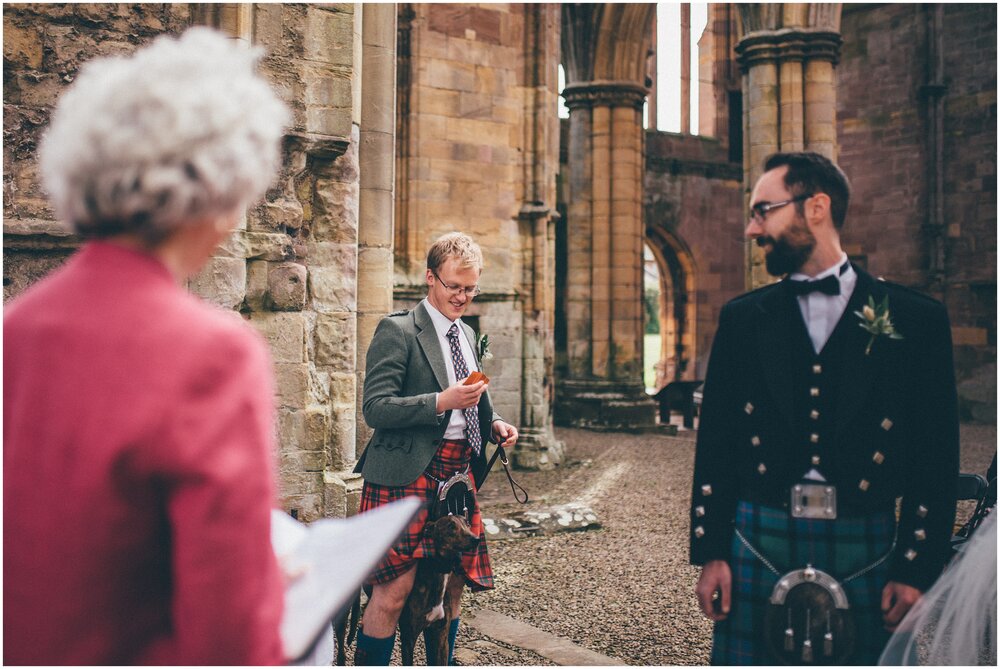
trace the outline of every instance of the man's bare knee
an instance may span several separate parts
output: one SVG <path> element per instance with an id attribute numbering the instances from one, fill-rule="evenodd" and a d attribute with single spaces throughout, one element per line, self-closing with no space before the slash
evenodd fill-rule
<path id="1" fill-rule="evenodd" d="M 393 580 L 383 584 L 374 584 L 372 594 L 364 614 L 363 626 L 366 634 L 370 636 L 383 637 L 389 636 L 394 632 L 401 612 L 414 583 L 416 568 L 409 570 Z"/>

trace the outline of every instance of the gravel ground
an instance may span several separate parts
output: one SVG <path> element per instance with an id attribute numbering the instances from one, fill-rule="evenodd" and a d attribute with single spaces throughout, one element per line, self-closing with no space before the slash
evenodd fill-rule
<path id="1" fill-rule="evenodd" d="M 497 584 L 496 590 L 464 597 L 466 609 L 488 608 L 632 665 L 704 665 L 709 661 L 711 625 L 699 612 L 692 593 L 699 570 L 687 564 L 687 518 L 694 449 L 694 432 L 682 432 L 676 437 L 556 429 L 556 436 L 566 443 L 567 463 L 547 472 L 515 471 L 515 478 L 532 495 L 528 507 L 537 509 L 569 502 L 588 503 L 598 516 L 602 529 L 490 542 L 490 553 Z M 456 658 L 460 664 L 501 666 L 552 665 L 550 661 L 531 652 L 494 641 L 463 624 Z M 996 426 L 962 425 L 961 471 L 984 474 L 997 447 Z M 484 516 L 500 517 L 524 509 L 515 503 L 499 463 L 480 493 Z M 967 504 L 960 508 L 959 518 L 967 517 L 972 508 Z M 423 650 L 418 648 L 417 662 L 423 662 Z"/>

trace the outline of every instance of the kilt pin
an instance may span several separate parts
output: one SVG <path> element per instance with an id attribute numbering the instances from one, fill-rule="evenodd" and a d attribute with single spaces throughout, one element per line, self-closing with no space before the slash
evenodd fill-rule
<path id="1" fill-rule="evenodd" d="M 466 441 L 443 440 L 439 449 L 425 472 L 412 483 L 405 486 L 383 486 L 365 482 L 362 491 L 360 510 L 362 512 L 407 497 L 415 496 L 425 501 L 425 506 L 421 509 L 400 538 L 378 564 L 367 584 L 385 583 L 394 579 L 415 566 L 418 559 L 435 557 L 434 547 L 430 538 L 424 533 L 430 506 L 437 495 L 439 482 L 448 479 L 454 474 L 465 470 L 470 462 L 471 448 Z M 492 589 L 494 585 L 480 510 L 477 499 L 472 510 L 471 531 L 481 538 L 475 549 L 461 553 L 461 567 L 468 586 L 474 591 Z"/>
<path id="2" fill-rule="evenodd" d="M 690 514 L 690 559 L 695 566 L 719 559 L 729 563 L 733 578 L 731 608 L 727 619 L 714 625 L 712 664 L 779 664 L 766 642 L 765 614 L 778 577 L 761 562 L 764 555 L 780 573 L 812 566 L 840 580 L 890 554 L 876 567 L 842 585 L 859 634 L 847 664 L 875 664 L 887 639 L 880 608 L 882 590 L 889 580 L 927 591 L 948 559 L 958 467 L 958 423 L 950 328 L 944 305 L 911 289 L 873 278 L 854 265 L 857 279 L 843 315 L 819 353 L 815 349 L 794 292 L 787 279 L 740 296 L 723 307 L 708 366 L 696 451 Z M 870 297 L 877 305 L 887 298 L 892 321 L 903 339 L 875 338 L 874 344 L 855 312 L 862 312 Z M 834 517 L 804 518 L 793 497 L 798 486 L 835 490 Z M 738 531 L 760 555 L 755 555 L 738 536 Z M 822 654 L 805 663 L 824 664 Z"/>

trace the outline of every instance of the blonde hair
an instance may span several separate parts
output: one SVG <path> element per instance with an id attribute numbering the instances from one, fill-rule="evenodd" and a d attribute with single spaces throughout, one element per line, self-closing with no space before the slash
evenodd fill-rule
<path id="1" fill-rule="evenodd" d="M 440 237 L 433 243 L 428 252 L 427 259 L 427 269 L 435 271 L 449 258 L 455 259 L 462 268 L 474 268 L 482 271 L 484 264 L 481 248 L 470 236 L 459 232 L 451 232 Z"/>

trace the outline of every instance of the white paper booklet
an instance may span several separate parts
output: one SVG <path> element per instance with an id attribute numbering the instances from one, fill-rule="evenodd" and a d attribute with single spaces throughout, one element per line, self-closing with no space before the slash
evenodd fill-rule
<path id="1" fill-rule="evenodd" d="M 296 660 L 305 655 L 334 618 L 348 606 L 378 562 L 405 529 L 422 504 L 418 498 L 410 497 L 347 519 L 324 519 L 305 525 L 278 510 L 273 510 L 271 537 L 273 547 L 284 572 L 292 577 L 285 587 L 285 608 L 280 630 L 286 658 Z"/>

